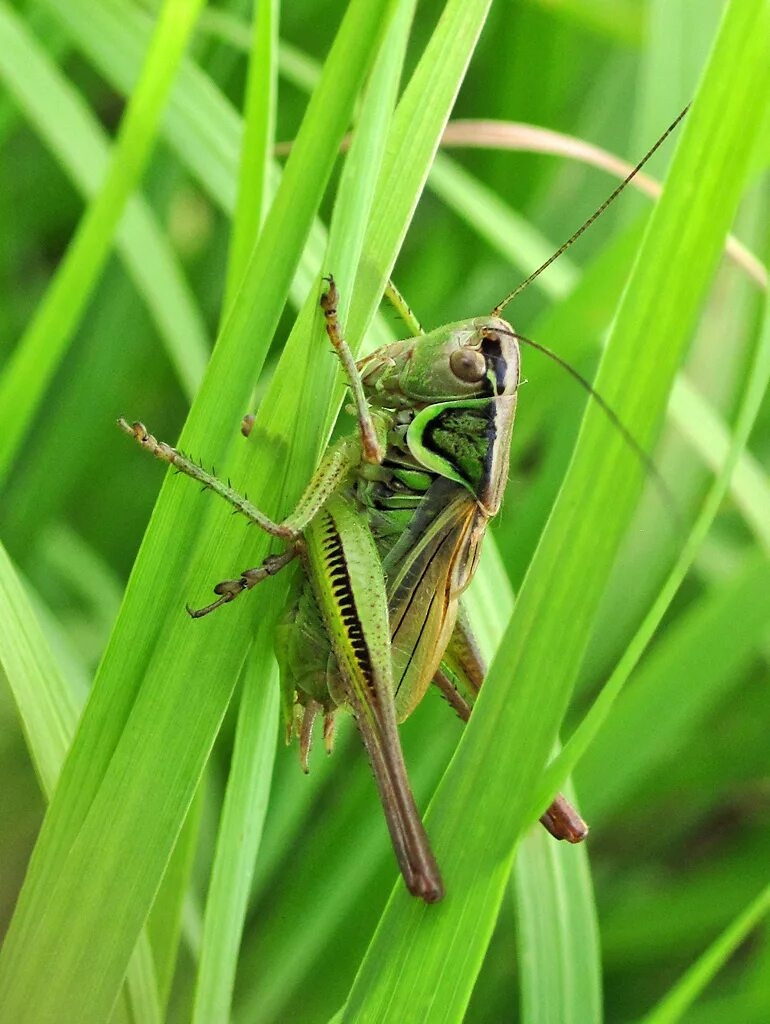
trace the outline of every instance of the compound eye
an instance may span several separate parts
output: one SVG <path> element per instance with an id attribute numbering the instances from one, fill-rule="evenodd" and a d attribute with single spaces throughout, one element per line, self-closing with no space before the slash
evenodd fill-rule
<path id="1" fill-rule="evenodd" d="M 486 359 L 480 350 L 469 347 L 462 347 L 451 353 L 450 360 L 450 366 L 452 371 L 457 378 L 468 383 L 477 383 L 485 378 L 487 371 Z"/>

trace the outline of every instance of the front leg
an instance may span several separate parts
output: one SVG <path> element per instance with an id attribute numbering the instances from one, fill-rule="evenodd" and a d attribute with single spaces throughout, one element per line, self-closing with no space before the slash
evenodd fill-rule
<path id="1" fill-rule="evenodd" d="M 376 464 L 381 463 L 384 457 L 384 449 L 379 440 L 369 409 L 362 382 L 352 352 L 342 336 L 337 313 L 337 306 L 339 295 L 333 276 L 329 275 L 325 280 L 330 284 L 328 290 L 321 295 L 320 303 L 326 320 L 326 330 L 333 347 L 341 362 L 350 386 L 357 414 L 363 452 L 366 461 Z"/>

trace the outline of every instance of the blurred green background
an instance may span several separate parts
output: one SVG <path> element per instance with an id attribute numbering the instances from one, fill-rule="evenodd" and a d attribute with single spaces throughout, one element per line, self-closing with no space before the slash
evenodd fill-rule
<path id="1" fill-rule="evenodd" d="M 641 1018 L 767 883 L 770 858 L 769 744 L 770 554 L 770 405 L 765 401 L 735 484 L 640 667 L 573 776 L 582 812 L 592 825 L 588 854 L 598 916 L 606 1021 Z M 237 160 L 235 136 L 222 124 L 222 152 L 211 154 L 211 175 L 203 181 L 172 132 L 162 129 L 140 192 L 186 298 L 169 300 L 181 354 L 175 363 L 125 257 L 113 252 L 30 426 L 0 495 L 0 537 L 24 582 L 40 624 L 79 701 L 86 693 L 107 641 L 164 473 L 114 429 L 116 416 L 140 417 L 159 438 L 176 441 L 220 318 Z M 309 779 L 300 773 L 295 752 L 279 742 L 265 831 L 252 885 L 231 1012 L 235 1021 L 326 1021 L 344 1000 L 393 882 L 394 866 L 365 759 L 345 729 L 332 760 L 315 753 Z M 527 122 L 586 140 L 634 162 L 692 97 L 723 11 L 722 0 L 498 0 L 491 9 L 452 117 Z M 614 186 L 614 179 L 579 162 L 542 154 L 454 148 L 420 201 L 393 276 L 425 328 L 487 311 L 588 216 Z M 63 160 L 66 140 L 56 140 L 57 101 L 51 98 L 46 131 L 19 99 L 9 47 L 0 69 L 0 368 L 39 306 L 85 208 L 77 167 L 94 162 L 84 148 Z M 731 422 L 761 317 L 762 291 L 744 270 L 725 259 L 715 279 L 656 461 L 687 520 L 704 493 L 717 452 L 708 414 Z M 506 311 L 517 329 L 548 344 L 590 378 L 651 203 L 630 189 L 557 266 Z M 571 379 L 526 351 L 506 506 L 493 530 L 514 590 L 522 581 L 569 460 L 586 398 Z M 680 540 L 675 516 L 649 487 L 605 597 L 562 736 L 567 737 L 619 658 L 666 575 Z M 0 1 L 0 40 L 19 25 L 54 64 L 105 142 L 114 134 L 124 108 L 123 85 L 67 0 L 55 4 Z M 2 681 L 0 696 L 0 931 L 11 917 L 45 807 L 11 692 Z M 206 893 L 233 741 L 234 715 L 230 711 L 215 746 L 190 828 L 195 853 L 167 1019 L 189 1020 Z M 283 6 L 276 139 L 292 140 L 308 103 L 305 82 L 326 57 L 345 3 L 295 0 Z M 694 1022 L 765 1022 L 770 1016 L 770 934 L 764 922 L 743 942 L 684 1020 Z M 502 910 L 465 1019 L 476 1022 L 562 1019 L 546 1006 L 520 1008 L 520 940 L 513 889 Z M 208 6 L 194 35 L 190 56 L 236 111 L 242 108 L 252 4 L 241 1 Z M 415 771 L 415 787 L 424 806 L 461 727 L 433 694 L 402 729 L 408 762 L 428 745 L 434 756 Z M 754 162 L 735 232 L 762 260 L 768 256 L 767 133 Z M 410 74 L 442 8 L 436 0 L 419 2 L 404 72 Z M 153 5 L 109 0 L 103 10 L 141 25 Z M 267 361 L 269 377 L 294 318 L 286 309 Z M 674 141 L 649 165 L 652 176 L 663 178 Z M 154 250 L 146 253 L 149 274 L 166 287 Z M 211 583 L 242 567 L 211 565 Z M 179 602 L 201 603 L 201 593 L 179 592 Z M 328 218 L 335 193 L 333 180 L 321 212 Z M 208 680 L 189 679 L 189 701 Z M 573 1006 L 571 1021 L 593 1020 Z M 190 487 L 190 501 L 213 502 Z"/>

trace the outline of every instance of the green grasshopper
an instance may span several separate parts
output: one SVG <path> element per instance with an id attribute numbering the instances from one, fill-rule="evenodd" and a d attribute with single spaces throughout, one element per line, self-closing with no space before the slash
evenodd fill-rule
<path id="1" fill-rule="evenodd" d="M 496 307 L 491 315 L 461 321 L 385 346 L 356 363 L 342 335 L 337 316 L 338 290 L 331 276 L 321 298 L 328 336 L 345 369 L 357 412 L 358 432 L 331 445 L 294 511 L 280 523 L 271 521 L 242 496 L 171 447 L 155 439 L 141 423 L 118 420 L 121 428 L 157 457 L 216 492 L 267 533 L 286 542 L 285 551 L 215 586 L 216 601 L 189 614 L 197 619 L 230 602 L 297 558 L 303 563 L 276 637 L 283 705 L 289 736 L 299 735 L 301 763 L 306 771 L 314 724 L 321 715 L 327 750 L 332 747 L 335 715 L 342 709 L 353 713 L 370 761 L 398 863 L 409 891 L 430 904 L 444 897 L 443 883 L 410 788 L 398 733 L 398 723 L 408 717 L 434 683 L 463 720 L 468 719 L 486 670 L 459 600 L 476 572 L 486 526 L 499 510 L 506 483 L 520 375 L 520 341 L 556 356 L 517 333 L 500 315 L 509 301 L 584 231 L 618 194 L 682 118 L 684 111 L 622 184 L 557 253 Z M 540 819 L 554 837 L 578 843 L 588 834 L 584 821 L 561 795 Z M 591 385 L 567 368 L 601 404 L 647 464 L 647 459 Z M 410 311 L 393 289 L 391 297 L 405 316 Z"/>

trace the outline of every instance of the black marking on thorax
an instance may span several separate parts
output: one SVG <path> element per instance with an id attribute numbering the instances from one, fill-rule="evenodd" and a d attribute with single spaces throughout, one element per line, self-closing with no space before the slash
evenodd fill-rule
<path id="1" fill-rule="evenodd" d="M 423 436 L 423 443 L 431 451 L 451 464 L 476 496 L 480 495 L 487 484 L 491 470 L 497 433 L 495 400 L 473 407 L 446 408 L 427 424 Z"/>

